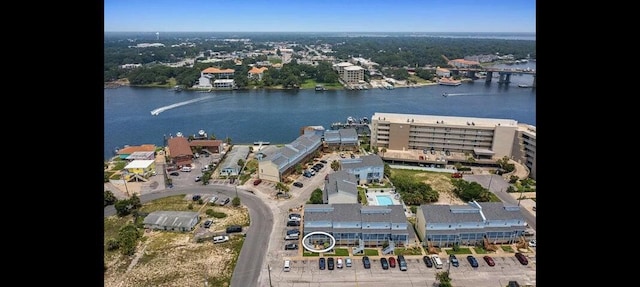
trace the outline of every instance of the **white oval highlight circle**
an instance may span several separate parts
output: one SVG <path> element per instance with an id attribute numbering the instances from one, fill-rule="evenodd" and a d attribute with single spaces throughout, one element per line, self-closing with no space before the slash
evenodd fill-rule
<path id="1" fill-rule="evenodd" d="M 327 252 L 335 247 L 336 241 L 334 237 L 330 234 L 325 232 L 319 231 L 315 231 L 317 232 L 312 232 L 303 237 L 302 243 L 304 248 L 309 251 L 313 252 L 322 253 Z M 318 234 L 324 235 L 328 237 L 330 241 L 330 244 L 328 248 L 323 249 L 319 250 L 314 248 L 307 245 L 306 239 L 311 236 L 313 235 L 317 235 Z"/>

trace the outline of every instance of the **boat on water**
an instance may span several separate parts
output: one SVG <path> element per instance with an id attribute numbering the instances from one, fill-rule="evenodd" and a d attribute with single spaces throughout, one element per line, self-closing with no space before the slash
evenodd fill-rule
<path id="1" fill-rule="evenodd" d="M 448 96 L 448 92 L 447 94 L 446 92 L 442 94 L 443 97 L 447 97 Z"/>
<path id="2" fill-rule="evenodd" d="M 530 88 L 534 87 L 532 85 L 520 84 L 519 83 L 518 87 L 523 88 Z"/>
<path id="3" fill-rule="evenodd" d="M 461 81 L 452 79 L 450 78 L 444 77 L 438 80 L 438 82 L 439 85 L 453 86 L 457 86 L 461 85 Z"/>
<path id="4" fill-rule="evenodd" d="M 324 91 L 327 89 L 321 85 L 316 85 L 315 87 L 315 91 Z"/>
<path id="5" fill-rule="evenodd" d="M 172 90 L 175 92 L 181 92 L 183 89 L 181 86 L 177 85 L 175 86 L 174 86 Z"/>

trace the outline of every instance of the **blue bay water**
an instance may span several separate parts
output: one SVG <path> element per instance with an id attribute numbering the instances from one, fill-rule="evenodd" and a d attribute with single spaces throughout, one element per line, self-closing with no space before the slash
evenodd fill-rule
<path id="1" fill-rule="evenodd" d="M 112 158 L 115 149 L 128 145 L 151 144 L 164 145 L 164 137 L 181 132 L 186 136 L 196 134 L 201 129 L 209 134 L 213 133 L 219 139 L 230 137 L 233 143 L 252 143 L 256 141 L 268 141 L 273 144 L 290 142 L 299 136 L 301 127 L 319 125 L 329 129 L 332 122 L 345 122 L 347 117 L 370 117 L 377 112 L 510 119 L 536 126 L 536 91 L 528 88 L 518 88 L 518 84 L 532 84 L 534 78 L 529 75 L 512 75 L 510 85 L 498 85 L 495 77 L 489 86 L 481 79 L 455 87 L 435 85 L 417 88 L 397 88 L 393 90 L 376 89 L 353 91 L 345 90 L 317 92 L 313 90 L 285 91 L 252 90 L 244 91 L 217 91 L 210 93 L 187 91 L 176 93 L 169 89 L 124 87 L 104 90 L 104 159 Z M 522 65 L 512 65 L 513 68 L 535 68 L 535 62 Z M 167 109 L 154 116 L 151 111 L 164 107 Z M 446 92 L 448 97 L 441 96 Z"/>

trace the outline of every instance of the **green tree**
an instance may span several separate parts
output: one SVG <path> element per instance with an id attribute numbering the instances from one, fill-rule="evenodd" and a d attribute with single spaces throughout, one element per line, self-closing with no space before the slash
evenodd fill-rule
<path id="1" fill-rule="evenodd" d="M 120 247 L 120 249 L 123 255 L 134 255 L 135 251 L 139 239 L 142 235 L 140 231 L 132 224 L 127 224 L 120 229 L 118 235 L 118 240 Z"/>
<path id="2" fill-rule="evenodd" d="M 246 162 L 242 159 L 238 159 L 237 164 L 241 167 L 243 167 L 245 163 Z"/>
<path id="3" fill-rule="evenodd" d="M 240 198 L 236 196 L 236 197 L 233 198 L 232 203 L 233 206 L 236 207 L 240 206 L 241 200 L 240 202 Z"/>
<path id="4" fill-rule="evenodd" d="M 336 171 L 340 170 L 341 166 L 340 162 L 337 160 L 333 160 L 331 164 L 331 166 L 332 170 Z"/>
<path id="5" fill-rule="evenodd" d="M 129 201 L 132 210 L 136 210 L 143 206 L 142 205 L 140 199 L 137 195 L 138 194 L 134 194 L 130 197 Z"/>
<path id="6" fill-rule="evenodd" d="M 383 148 L 379 151 L 383 154 L 381 155 L 384 156 L 384 153 L 388 152 L 387 151 L 386 147 L 381 147 Z"/>
<path id="7" fill-rule="evenodd" d="M 443 272 L 437 272 L 435 276 L 437 281 L 439 282 L 438 286 L 443 287 L 451 287 L 451 280 L 449 276 L 449 272 L 445 271 Z"/>
<path id="8" fill-rule="evenodd" d="M 104 193 L 104 206 L 112 205 L 116 202 L 117 198 L 114 195 L 110 190 L 105 190 Z"/>
<path id="9" fill-rule="evenodd" d="M 128 199 L 125 199 L 121 200 L 117 200 L 114 205 L 114 207 L 118 216 L 122 217 L 127 215 L 131 213 L 130 203 Z"/>
<path id="10" fill-rule="evenodd" d="M 320 188 L 316 188 L 312 193 L 308 202 L 306 203 L 311 204 L 323 204 L 323 192 Z"/>

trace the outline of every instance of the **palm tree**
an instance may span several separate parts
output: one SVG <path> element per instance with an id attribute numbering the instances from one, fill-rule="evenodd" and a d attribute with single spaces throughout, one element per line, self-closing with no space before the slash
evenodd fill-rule
<path id="1" fill-rule="evenodd" d="M 332 160 L 331 167 L 334 171 L 338 171 L 341 167 L 341 165 L 339 161 L 338 160 L 334 160 L 333 162 Z"/>
<path id="2" fill-rule="evenodd" d="M 383 148 L 379 151 L 381 152 L 383 157 L 384 157 L 384 153 L 388 151 L 387 150 L 386 147 L 381 147 Z"/>

